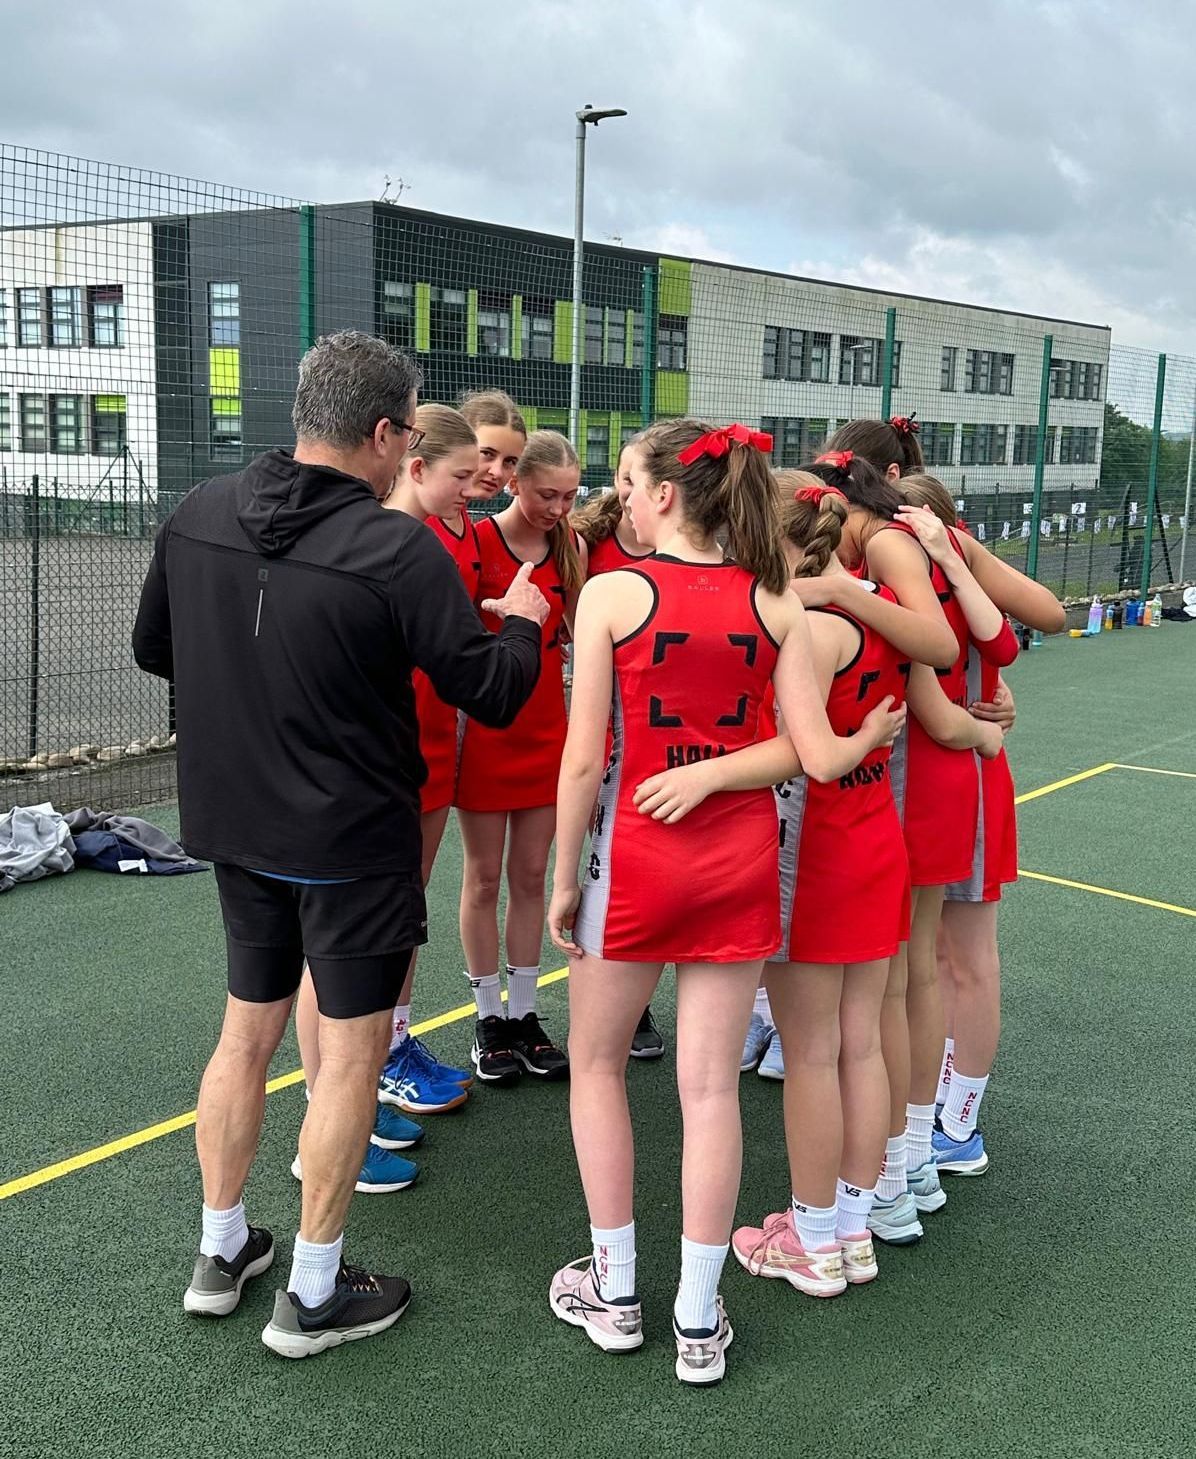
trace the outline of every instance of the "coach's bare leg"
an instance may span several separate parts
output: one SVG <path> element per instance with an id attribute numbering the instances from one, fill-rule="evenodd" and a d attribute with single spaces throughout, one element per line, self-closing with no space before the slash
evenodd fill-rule
<path id="1" fill-rule="evenodd" d="M 320 1067 L 319 1025 L 320 1021 L 317 1000 L 310 970 L 305 962 L 299 991 L 295 1007 L 295 1029 L 306 1088 L 309 1092 L 314 1088 Z"/>
<path id="2" fill-rule="evenodd" d="M 341 1234 L 375 1118 L 379 1073 L 389 1045 L 392 1012 L 390 1008 L 357 1018 L 339 1019 L 319 1016 L 319 1076 L 313 1089 L 300 1135 L 299 1152 L 303 1178 L 300 1238 L 315 1244 L 330 1244 Z"/>
<path id="3" fill-rule="evenodd" d="M 255 1157 L 264 1113 L 266 1071 L 286 1029 L 293 998 L 266 1003 L 248 1002 L 228 995 L 220 1040 L 201 1081 L 196 1120 L 196 1146 L 202 1173 L 205 1205 L 216 1211 L 227 1211 L 240 1201 L 248 1172 Z"/>

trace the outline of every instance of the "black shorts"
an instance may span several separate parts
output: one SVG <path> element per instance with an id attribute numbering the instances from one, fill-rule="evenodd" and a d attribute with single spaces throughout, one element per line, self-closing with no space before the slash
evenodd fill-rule
<path id="1" fill-rule="evenodd" d="M 227 941 L 229 993 L 245 1002 L 273 1002 L 292 997 L 299 987 L 305 957 L 310 967 L 320 1012 L 329 1018 L 352 1018 L 394 1007 L 415 946 L 426 942 L 426 906 L 419 872 L 385 875 L 332 884 L 310 885 L 275 879 L 226 863 L 214 865 Z"/>

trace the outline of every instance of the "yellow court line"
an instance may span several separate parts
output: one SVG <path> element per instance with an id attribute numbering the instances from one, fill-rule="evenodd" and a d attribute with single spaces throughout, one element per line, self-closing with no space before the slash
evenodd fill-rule
<path id="1" fill-rule="evenodd" d="M 9 1181 L 0 1185 L 0 1201 L 35 1188 L 163 1137 L 194 1125 L 196 1120 L 196 1109 L 186 1112 Z M 411 1033 L 418 1036 L 476 1015 L 475 1005 L 469 1002 L 412 1026 Z M 303 1082 L 303 1070 L 298 1069 L 268 1081 L 265 1087 L 267 1095 Z M 537 980 L 540 987 L 568 978 L 569 970 L 565 967 L 543 975 Z"/>
<path id="2" fill-rule="evenodd" d="M 1187 772 L 1128 764 L 1116 763 L 1113 768 L 1184 778 L 1196 779 L 1196 772 Z"/>
<path id="3" fill-rule="evenodd" d="M 1018 876 L 1035 880 L 1050 884 L 1100 895 L 1184 916 L 1196 918 L 1196 909 L 1169 903 L 1116 890 L 1018 868 Z"/>
<path id="4" fill-rule="evenodd" d="M 1119 767 L 1114 762 L 1108 762 L 1017 796 L 1015 800 L 1017 806 L 1025 803 L 1102 774 Z"/>

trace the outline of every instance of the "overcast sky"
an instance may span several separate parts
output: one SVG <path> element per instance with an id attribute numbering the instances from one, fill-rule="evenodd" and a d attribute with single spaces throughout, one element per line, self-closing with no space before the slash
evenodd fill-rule
<path id="1" fill-rule="evenodd" d="M 385 174 L 405 181 L 404 204 L 563 233 L 572 231 L 573 111 L 584 103 L 625 106 L 631 114 L 590 134 L 587 236 L 700 256 L 1112 325 L 1118 343 L 1196 353 L 1196 0 L 942 0 L 708 0 L 638 0 L 412 3 L 408 0 L 201 0 L 113 0 L 99 7 L 0 3 L 6 56 L 0 100 L 0 139 L 326 202 L 381 196 Z"/>

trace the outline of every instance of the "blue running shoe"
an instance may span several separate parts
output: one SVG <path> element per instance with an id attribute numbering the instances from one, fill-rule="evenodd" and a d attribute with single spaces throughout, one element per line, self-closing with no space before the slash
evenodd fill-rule
<path id="1" fill-rule="evenodd" d="M 984 1173 L 989 1163 L 982 1136 L 977 1129 L 964 1141 L 956 1141 L 937 1125 L 932 1134 L 932 1145 L 933 1157 L 939 1172 L 969 1176 L 977 1176 Z"/>
<path id="2" fill-rule="evenodd" d="M 424 1042 L 419 1038 L 409 1035 L 406 1041 L 409 1064 L 435 1083 L 455 1083 L 466 1089 L 470 1088 L 475 1080 L 471 1070 L 449 1065 L 438 1060 Z"/>
<path id="3" fill-rule="evenodd" d="M 753 1010 L 750 1020 L 739 1072 L 747 1072 L 756 1068 L 767 1049 L 775 1031 L 771 1023 L 767 1022 L 762 1016 Z"/>
<path id="4" fill-rule="evenodd" d="M 779 1032 L 774 1029 L 767 1047 L 757 1069 L 758 1077 L 776 1081 L 784 1081 L 785 1075 L 783 1052 Z"/>
<path id="5" fill-rule="evenodd" d="M 947 1194 L 942 1188 L 936 1163 L 933 1157 L 922 1165 L 907 1173 L 907 1188 L 914 1201 L 919 1213 L 932 1213 L 941 1209 L 947 1203 Z"/>
<path id="6" fill-rule="evenodd" d="M 373 1133 L 370 1138 L 372 1144 L 386 1150 L 402 1150 L 415 1147 L 422 1141 L 424 1133 L 422 1127 L 403 1115 L 393 1106 L 380 1102 L 377 1106 Z"/>
<path id="7" fill-rule="evenodd" d="M 418 1168 L 415 1163 L 371 1143 L 367 1147 L 365 1158 L 357 1181 L 354 1188 L 357 1192 L 374 1194 L 389 1193 L 405 1189 L 412 1185 L 418 1177 Z M 300 1159 L 297 1155 L 292 1163 L 291 1170 L 293 1176 L 302 1182 L 303 1177 Z"/>
<path id="8" fill-rule="evenodd" d="M 906 1191 L 891 1200 L 885 1200 L 875 1196 L 867 1221 L 867 1227 L 877 1239 L 891 1245 L 907 1245 L 920 1240 L 924 1233 L 913 1197 Z"/>
<path id="9" fill-rule="evenodd" d="M 459 1107 L 467 1101 L 470 1094 L 457 1083 L 434 1080 L 420 1068 L 418 1056 L 413 1057 L 409 1051 L 413 1040 L 407 1039 L 391 1057 L 383 1068 L 378 1093 L 378 1101 L 395 1107 L 408 1114 L 428 1114 L 443 1113 Z"/>

